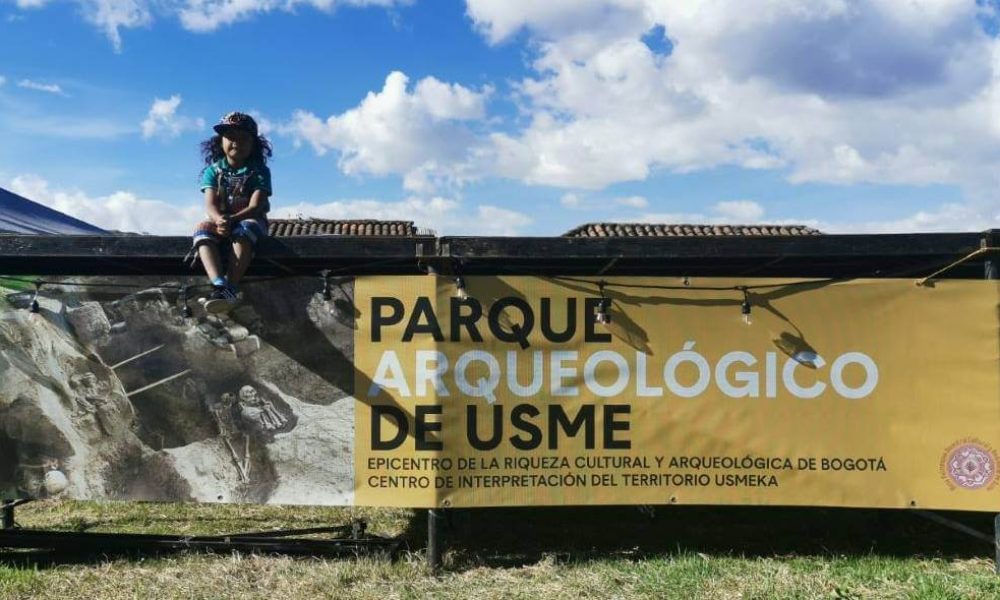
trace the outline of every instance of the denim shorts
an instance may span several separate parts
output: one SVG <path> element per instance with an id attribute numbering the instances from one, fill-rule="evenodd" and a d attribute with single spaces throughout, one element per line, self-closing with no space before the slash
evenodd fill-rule
<path id="1" fill-rule="evenodd" d="M 255 249 L 260 241 L 268 236 L 268 226 L 266 218 L 253 218 L 242 220 L 233 224 L 228 239 L 244 239 L 250 242 Z M 207 220 L 199 223 L 193 237 L 193 243 L 196 248 L 204 243 L 212 243 L 217 244 L 228 237 L 219 234 L 217 226 L 213 221 Z"/>

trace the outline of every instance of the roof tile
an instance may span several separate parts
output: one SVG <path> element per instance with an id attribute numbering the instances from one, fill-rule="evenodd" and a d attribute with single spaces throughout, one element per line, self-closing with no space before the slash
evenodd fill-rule
<path id="1" fill-rule="evenodd" d="M 419 235 L 417 228 L 412 221 L 352 220 L 331 220 L 311 218 L 307 219 L 269 219 L 269 235 L 275 237 L 334 235 L 379 236 L 410 237 Z"/>
<path id="2" fill-rule="evenodd" d="M 766 224 L 744 225 L 670 224 L 625 223 L 588 223 L 575 228 L 562 236 L 565 237 L 583 238 L 592 237 L 673 237 L 696 236 L 800 236 L 821 235 L 821 231 L 802 225 L 770 225 Z"/>

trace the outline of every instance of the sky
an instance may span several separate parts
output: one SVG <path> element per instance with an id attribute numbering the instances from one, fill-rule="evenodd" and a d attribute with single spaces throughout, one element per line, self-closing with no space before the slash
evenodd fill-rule
<path id="1" fill-rule="evenodd" d="M 442 235 L 557 235 L 588 222 L 725 223 L 797 223 L 832 233 L 972 231 L 1000 226 L 1000 0 L 309 0 L 0 0 L 0 186 L 106 229 L 169 235 L 188 235 L 204 213 L 198 182 L 202 164 L 198 146 L 222 115 L 235 109 L 253 114 L 274 146 L 272 217 L 404 219 Z"/>

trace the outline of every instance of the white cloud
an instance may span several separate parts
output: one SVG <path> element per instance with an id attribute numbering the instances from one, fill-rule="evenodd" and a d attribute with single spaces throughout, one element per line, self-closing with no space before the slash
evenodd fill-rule
<path id="1" fill-rule="evenodd" d="M 395 202 L 366 199 L 336 201 L 324 203 L 283 203 L 270 213 L 272 218 L 293 218 L 301 216 L 329 219 L 348 219 L 413 220 L 418 227 L 431 229 L 440 235 L 489 235 L 504 236 L 521 234 L 533 221 L 530 217 L 518 212 L 490 205 L 469 206 L 460 201 L 441 197 L 421 198 L 416 196 Z M 81 190 L 62 188 L 35 174 L 23 174 L 11 178 L 3 187 L 34 201 L 105 229 L 132 232 L 145 232 L 156 235 L 190 235 L 204 216 L 204 210 L 200 203 L 180 207 L 174 202 L 143 198 L 130 191 L 116 191 L 107 195 L 89 195 Z"/>
<path id="2" fill-rule="evenodd" d="M 105 196 L 90 196 L 79 190 L 54 187 L 44 178 L 31 174 L 15 176 L 7 186 L 13 192 L 39 203 L 105 229 L 132 232 L 146 232 L 157 235 L 190 235 L 203 217 L 203 207 L 196 204 L 188 206 L 179 206 L 174 202 L 140 198 L 134 193 L 126 191 L 117 191 Z"/>
<path id="3" fill-rule="evenodd" d="M 8 132 L 57 138 L 80 140 L 84 139 L 101 140 L 110 140 L 135 133 L 135 127 L 103 118 L 67 117 L 59 115 L 31 116 L 22 119 L 19 115 L 0 114 L 0 125 Z"/>
<path id="4" fill-rule="evenodd" d="M 974 202 L 968 203 L 946 202 L 933 209 L 919 210 L 900 218 L 881 220 L 821 220 L 813 218 L 765 218 L 765 210 L 759 203 L 749 200 L 717 202 L 708 213 L 646 213 L 637 218 L 630 217 L 611 219 L 615 221 L 637 221 L 646 223 L 740 225 L 766 224 L 771 225 L 801 225 L 814 228 L 828 234 L 839 233 L 847 234 L 979 231 L 1000 227 L 1000 209 L 995 204 Z"/>
<path id="5" fill-rule="evenodd" d="M 640 209 L 648 207 L 649 203 L 646 197 L 634 195 L 633 196 L 621 197 L 615 199 L 614 202 L 618 205 L 633 208 L 638 208 Z"/>
<path id="6" fill-rule="evenodd" d="M 622 207 L 637 209 L 643 209 L 649 207 L 649 202 L 644 196 L 636 195 L 616 197 L 612 199 L 585 195 L 576 193 L 567 193 L 560 197 L 559 203 L 564 207 L 575 210 L 588 211 L 600 211 L 606 214 L 610 210 Z"/>
<path id="7" fill-rule="evenodd" d="M 563 207 L 573 209 L 578 209 L 582 207 L 582 199 L 576 194 L 568 193 L 563 195 L 560 199 L 560 203 Z"/>
<path id="8" fill-rule="evenodd" d="M 947 203 L 931 210 L 921 210 L 901 218 L 879 221 L 843 222 L 827 222 L 816 225 L 825 233 L 896 233 L 929 232 L 982 231 L 987 229 L 1000 227 L 1000 210 L 995 206 L 973 204 Z"/>
<path id="9" fill-rule="evenodd" d="M 178 13 L 182 25 L 189 30 L 199 32 L 209 32 L 238 21 L 249 19 L 256 14 L 265 13 L 277 10 L 293 11 L 300 6 L 306 6 L 330 13 L 338 6 L 342 5 L 359 7 L 372 6 L 388 7 L 409 4 L 412 0 L 186 0 Z"/>
<path id="10" fill-rule="evenodd" d="M 723 201 L 714 205 L 713 210 L 720 218 L 727 219 L 734 223 L 752 223 L 759 222 L 765 212 L 763 207 L 756 202 L 749 200 L 736 200 L 734 201 Z"/>
<path id="11" fill-rule="evenodd" d="M 141 126 L 142 136 L 147 139 L 156 136 L 167 138 L 174 138 L 189 130 L 200 130 L 205 128 L 205 119 L 177 115 L 177 110 L 182 101 L 181 95 L 174 95 L 167 99 L 155 98 L 148 112 L 147 118 L 142 121 Z"/>
<path id="12" fill-rule="evenodd" d="M 789 221 L 785 219 L 764 219 L 765 209 L 758 203 L 751 200 L 720 201 L 712 205 L 709 213 L 646 213 L 640 216 L 637 220 L 641 222 L 651 223 L 718 224 L 743 225 L 764 223 L 773 224 L 784 224 L 795 223 L 802 224 L 801 220 L 797 221 Z"/>
<path id="13" fill-rule="evenodd" d="M 153 22 L 152 8 L 154 4 L 152 0 L 76 0 L 82 10 L 85 20 L 102 30 L 113 46 L 116 52 L 121 52 L 122 42 L 120 30 L 124 28 L 129 29 L 147 26 Z"/>
<path id="14" fill-rule="evenodd" d="M 472 90 L 457 84 L 447 84 L 431 77 L 423 79 L 410 89 L 408 77 L 399 71 L 388 74 L 381 92 L 370 92 L 358 106 L 343 113 L 323 119 L 307 111 L 295 111 L 292 121 L 279 127 L 279 131 L 293 137 L 297 144 L 307 143 L 320 155 L 332 150 L 338 152 L 340 169 L 346 174 L 403 175 L 405 189 L 424 193 L 434 190 L 442 183 L 461 183 L 475 173 L 476 148 L 481 142 L 463 122 L 481 119 L 485 116 L 485 103 L 493 89 Z"/>
<path id="15" fill-rule="evenodd" d="M 300 6 L 307 6 L 329 13 L 339 6 L 371 6 L 390 7 L 409 4 L 413 0 L 166 0 L 74 0 L 79 6 L 85 20 L 100 29 L 112 43 L 116 52 L 120 52 L 122 48 L 121 30 L 147 26 L 153 23 L 155 15 L 160 14 L 178 18 L 185 29 L 196 32 L 210 32 L 224 26 L 275 10 L 293 11 Z M 16 6 L 23 10 L 37 9 L 51 2 L 51 0 L 15 0 Z"/>
<path id="16" fill-rule="evenodd" d="M 302 215 L 310 217 L 328 219 L 353 219 L 412 220 L 419 227 L 433 230 L 439 235 L 518 235 L 533 222 L 531 218 L 521 213 L 489 205 L 470 207 L 459 201 L 442 197 L 422 198 L 414 196 L 401 201 L 393 202 L 368 199 L 335 201 L 326 203 L 308 203 L 284 204 L 272 213 L 273 218 L 292 218 Z"/>
<path id="17" fill-rule="evenodd" d="M 38 82 L 28 79 L 22 79 L 17 83 L 17 87 L 59 95 L 65 95 L 61 87 L 57 84 L 47 84 Z"/>
<path id="18" fill-rule="evenodd" d="M 471 222 L 463 219 L 461 231 L 461 235 L 475 235 L 514 236 L 519 235 L 522 230 L 533 222 L 532 218 L 519 212 L 488 205 L 479 205 L 476 210 L 476 219 Z"/>
<path id="19" fill-rule="evenodd" d="M 537 49 L 533 75 L 518 83 L 518 95 L 529 124 L 520 131 L 492 135 L 494 173 L 532 184 L 597 189 L 619 182 L 645 179 L 656 170 L 691 172 L 729 164 L 751 169 L 785 169 L 791 182 L 941 184 L 960 185 L 970 194 L 991 193 L 1000 183 L 995 167 L 1000 157 L 1000 42 L 983 33 L 976 14 L 998 10 L 963 0 L 857 0 L 823 0 L 807 3 L 796 0 L 562 0 L 543 3 L 520 0 L 467 0 L 467 13 L 491 43 L 499 43 L 525 29 Z M 646 44 L 643 37 L 665 31 L 669 38 L 669 55 Z"/>
<path id="20" fill-rule="evenodd" d="M 6 77 L 0 75 L 0 86 L 3 86 L 6 82 Z"/>
<path id="21" fill-rule="evenodd" d="M 456 212 L 460 205 L 456 200 L 439 197 L 428 199 L 413 197 L 397 202 L 390 202 L 371 199 L 360 199 L 333 201 L 325 203 L 310 203 L 302 202 L 293 204 L 283 203 L 270 214 L 275 218 L 294 218 L 301 216 L 323 219 L 346 219 L 413 220 L 418 226 L 433 228 L 435 224 L 448 219 Z"/>
<path id="22" fill-rule="evenodd" d="M 544 33 L 548 37 L 561 37 L 577 32 L 585 32 L 596 37 L 609 30 L 616 30 L 631 20 L 642 16 L 615 9 L 636 7 L 642 3 L 631 0 L 548 0 L 541 2 L 534 0 L 467 0 L 467 14 L 491 43 L 499 43 L 523 28 L 527 27 Z"/>

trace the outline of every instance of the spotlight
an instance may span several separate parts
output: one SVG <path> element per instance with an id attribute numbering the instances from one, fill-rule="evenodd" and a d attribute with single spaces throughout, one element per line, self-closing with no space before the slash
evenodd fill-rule
<path id="1" fill-rule="evenodd" d="M 322 284 L 321 293 L 323 300 L 328 301 L 332 300 L 332 294 L 330 288 L 329 276 L 330 270 L 324 270 L 319 273 L 322 279 Z"/>
<path id="2" fill-rule="evenodd" d="M 602 298 L 595 312 L 595 319 L 597 323 L 607 325 L 611 323 L 611 316 L 609 312 L 611 304 L 611 300 L 607 298 Z"/>
<path id="3" fill-rule="evenodd" d="M 605 282 L 599 282 L 599 291 L 601 297 L 595 312 L 595 322 L 600 324 L 607 325 L 611 323 L 611 317 L 610 313 L 611 303 L 611 299 L 605 296 L 604 291 Z"/>
<path id="4" fill-rule="evenodd" d="M 191 309 L 188 303 L 188 294 L 189 290 L 187 285 L 183 285 L 179 287 L 178 300 L 180 307 L 180 313 L 183 318 L 189 318 L 193 315 Z"/>
<path id="5" fill-rule="evenodd" d="M 456 276 L 454 282 L 456 287 L 455 296 L 463 300 L 467 300 L 469 297 L 464 278 L 460 276 Z"/>
<path id="6" fill-rule="evenodd" d="M 33 285 L 35 285 L 35 291 L 33 296 L 30 302 L 29 309 L 30 313 L 39 313 L 40 309 L 39 305 L 38 298 L 42 284 L 37 282 Z"/>

